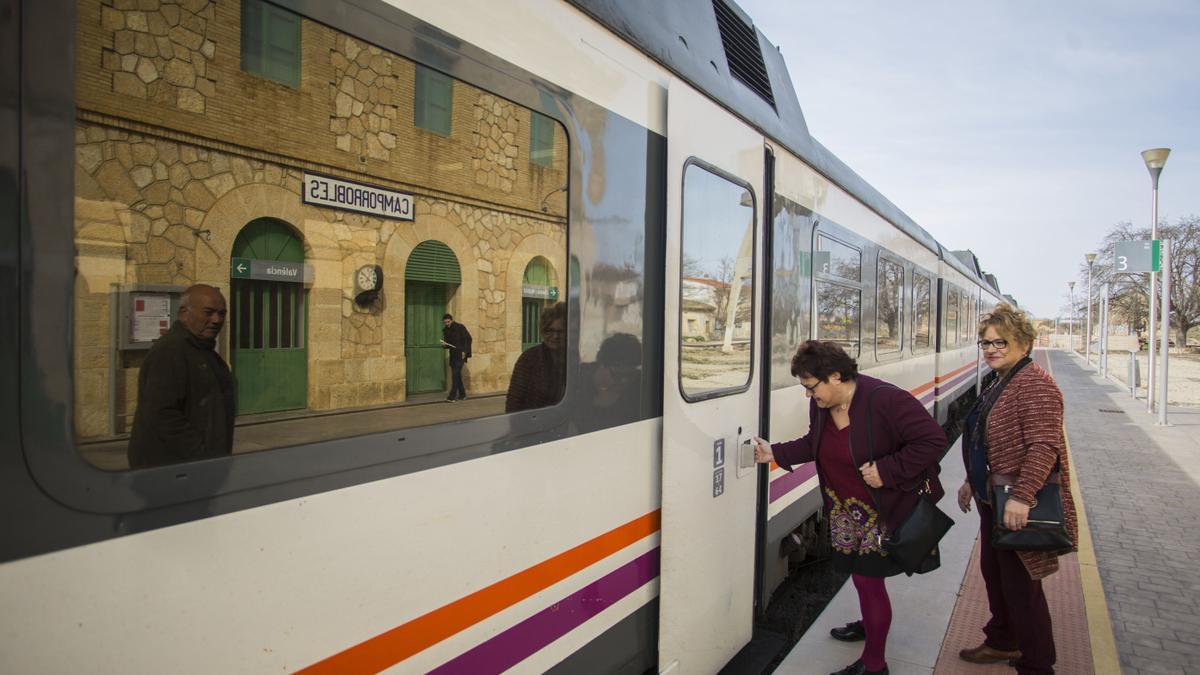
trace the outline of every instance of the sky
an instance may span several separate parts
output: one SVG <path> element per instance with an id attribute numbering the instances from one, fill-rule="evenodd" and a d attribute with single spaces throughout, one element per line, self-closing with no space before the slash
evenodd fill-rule
<path id="1" fill-rule="evenodd" d="M 1107 232 L 1120 221 L 1146 227 L 1151 221 L 1151 180 L 1140 153 L 1147 148 L 1169 147 L 1172 151 L 1160 178 L 1159 221 L 1200 214 L 1200 2 L 1193 0 L 920 0 L 901 2 L 877 0 L 736 0 L 785 59 L 811 134 L 949 249 L 973 249 L 985 271 L 996 274 L 1002 290 L 1039 319 L 1066 315 L 1068 280 L 1078 280 L 1077 300 L 1086 285 L 1085 253 L 1096 250 Z"/>

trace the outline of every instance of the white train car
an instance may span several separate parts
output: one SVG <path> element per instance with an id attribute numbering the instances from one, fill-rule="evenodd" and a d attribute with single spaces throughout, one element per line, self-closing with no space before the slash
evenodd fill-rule
<path id="1" fill-rule="evenodd" d="M 781 56 L 731 0 L 648 3 L 593 0 L 429 3 L 404 1 L 0 0 L 0 185 L 1 291 L 13 318 L 0 331 L 4 367 L 0 563 L 0 672 L 438 672 L 713 672 L 750 654 L 753 625 L 787 571 L 787 557 L 813 538 L 819 501 L 813 473 L 754 466 L 748 439 L 793 437 L 807 429 L 805 395 L 787 370 L 792 351 L 805 338 L 839 341 L 865 370 L 911 391 L 946 425 L 973 395 L 979 363 L 971 320 L 1000 297 L 995 284 L 956 258 L 810 136 Z M 300 250 L 306 285 L 268 291 L 299 302 L 262 334 L 302 350 L 309 377 L 296 413 L 248 413 L 238 420 L 233 455 L 128 470 L 116 412 L 85 412 L 94 401 L 135 400 L 139 355 L 118 349 L 121 285 L 163 271 L 228 291 L 233 323 L 220 345 L 240 382 L 252 379 L 253 326 L 266 324 L 231 263 L 246 241 L 233 229 L 265 221 Z M 433 408 L 373 380 L 401 367 L 400 387 L 419 378 L 413 297 L 430 283 L 405 262 L 431 240 L 461 255 L 441 304 L 482 325 L 474 366 L 500 395 L 520 352 L 543 337 L 508 298 L 564 291 L 566 352 L 554 399 L 537 408 L 505 410 L 500 396 Z M 416 216 L 391 223 L 304 200 L 301 187 L 314 174 L 411 195 Z M 406 132 L 454 108 L 444 141 Z M 354 271 L 375 266 L 386 302 L 359 287 Z M 528 272 L 540 256 L 558 276 L 555 287 Z M 147 241 L 173 238 L 174 253 L 159 261 Z M 614 364 L 604 355 L 624 344 L 637 358 Z M 493 244 L 480 232 L 521 221 Z M 153 199 L 180 202 L 178 223 Z M 169 155 L 186 159 L 178 186 Z M 422 104 L 422 86 L 446 93 Z M 484 210 L 481 223 L 452 216 Z"/>

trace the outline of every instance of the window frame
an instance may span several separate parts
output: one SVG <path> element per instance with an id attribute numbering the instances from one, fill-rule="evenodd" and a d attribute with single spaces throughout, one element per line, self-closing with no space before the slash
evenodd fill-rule
<path id="1" fill-rule="evenodd" d="M 677 371 L 676 386 L 683 400 L 690 404 L 715 399 L 748 391 L 754 379 L 757 350 L 758 324 L 758 313 L 755 306 L 758 299 L 759 284 L 751 283 L 752 293 L 750 300 L 751 318 L 750 350 L 746 381 L 741 385 L 714 389 L 691 395 L 684 389 L 682 376 L 683 356 L 682 326 L 683 318 L 683 259 L 687 218 L 685 194 L 688 169 L 694 166 L 714 176 L 746 190 L 750 196 L 752 249 L 751 254 L 751 280 L 757 279 L 758 267 L 758 234 L 759 219 L 757 194 L 750 183 L 695 156 L 690 156 L 684 162 L 681 173 L 680 235 L 678 252 L 680 261 L 678 304 L 676 314 L 677 334 L 676 367 Z"/>
<path id="2" fill-rule="evenodd" d="M 531 111 L 530 126 L 530 162 L 538 166 L 547 167 L 553 167 L 555 143 L 555 132 L 553 120 L 535 111 Z"/>
<path id="3" fill-rule="evenodd" d="M 935 349 L 936 344 L 935 313 L 935 304 L 934 299 L 936 285 L 932 274 L 915 267 L 912 272 L 911 322 L 910 353 L 921 353 Z M 928 313 L 926 321 L 927 332 L 927 343 L 923 346 L 918 346 L 917 336 L 918 318 L 918 303 L 916 297 L 918 278 L 928 284 L 928 295 L 926 300 Z"/>
<path id="4" fill-rule="evenodd" d="M 961 292 L 958 286 L 949 281 L 946 286 L 946 297 L 943 305 L 946 309 L 944 320 L 944 334 L 947 339 L 946 347 L 957 347 L 960 342 L 959 338 L 960 334 L 959 324 L 961 323 Z M 953 307 L 954 317 L 954 322 L 952 326 L 950 308 Z"/>
<path id="5" fill-rule="evenodd" d="M 451 137 L 453 129 L 453 112 L 454 78 L 414 61 L 413 127 L 447 137 Z M 436 98 L 445 95 L 443 115 L 443 107 Z"/>
<path id="6" fill-rule="evenodd" d="M 898 359 L 904 352 L 905 319 L 907 315 L 905 299 L 906 265 L 902 259 L 880 249 L 877 256 L 876 267 L 874 331 L 874 345 L 875 357 L 877 361 Z M 882 269 L 885 264 L 895 266 L 899 272 L 899 285 L 896 296 L 898 303 L 897 311 L 898 325 L 895 332 L 896 344 L 895 349 L 881 351 L 879 347 L 880 303 L 882 287 L 880 280 L 882 276 Z"/>
<path id="7" fill-rule="evenodd" d="M 810 249 L 814 256 L 821 250 L 819 246 L 822 237 L 856 251 L 859 256 L 859 278 L 858 282 L 830 273 L 822 272 L 813 266 L 810 334 L 817 340 L 823 340 L 820 330 L 819 284 L 823 283 L 854 289 L 858 292 L 856 351 L 849 356 L 858 360 L 863 353 L 863 296 L 867 286 L 862 280 L 862 272 L 866 246 L 850 243 L 851 235 L 845 229 L 829 220 L 819 217 L 813 231 L 813 241 Z"/>
<path id="8" fill-rule="evenodd" d="M 303 16 L 263 0 L 242 0 L 241 9 L 241 23 L 240 68 L 245 73 L 296 89 L 300 88 L 303 70 L 302 37 Z M 292 43 L 292 52 L 295 61 L 288 64 L 289 70 L 286 74 L 274 72 L 272 66 L 282 66 L 270 60 L 268 56 L 273 47 L 272 32 L 273 27 L 282 25 L 284 19 L 293 24 L 294 28 L 288 38 Z M 247 37 L 253 32 L 249 30 L 249 19 L 252 12 L 258 12 L 256 19 L 258 36 L 253 43 L 258 45 L 257 53 L 247 51 Z"/>

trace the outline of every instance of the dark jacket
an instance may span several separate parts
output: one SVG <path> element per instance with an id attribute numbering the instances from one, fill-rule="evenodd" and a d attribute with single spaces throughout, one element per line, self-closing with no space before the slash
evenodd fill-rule
<path id="1" fill-rule="evenodd" d="M 459 323 L 452 321 L 450 325 L 443 327 L 443 341 L 454 347 L 445 346 L 450 352 L 450 362 L 464 362 L 472 356 L 472 338 L 466 327 Z"/>
<path id="2" fill-rule="evenodd" d="M 191 334 L 181 322 L 176 321 L 170 330 L 153 344 L 139 372 L 138 402 L 128 451 L 131 468 L 143 468 L 231 454 L 235 413 L 235 387 L 228 366 L 209 344 Z"/>
<path id="3" fill-rule="evenodd" d="M 505 412 L 512 412 L 543 407 L 555 404 L 561 399 L 565 382 L 565 354 L 560 354 L 556 359 L 553 352 L 542 343 L 523 352 L 515 364 L 506 395 Z"/>
<path id="4" fill-rule="evenodd" d="M 895 531 L 916 505 L 923 472 L 927 471 L 933 500 L 940 500 L 945 493 L 938 478 L 940 470 L 938 463 L 948 445 L 944 431 L 919 402 L 908 392 L 869 376 L 859 375 L 849 411 L 851 432 L 850 442 L 852 456 L 857 467 L 869 460 L 866 423 L 867 397 L 873 389 L 879 389 L 872 402 L 873 454 L 883 487 L 871 490 L 877 501 L 888 531 Z M 810 399 L 810 432 L 800 439 L 771 445 L 778 466 L 791 471 L 795 465 L 816 460 L 818 477 L 823 486 L 826 482 L 817 450 L 821 432 L 825 424 L 833 424 L 830 411 L 819 407 Z M 831 505 L 826 497 L 826 516 Z"/>

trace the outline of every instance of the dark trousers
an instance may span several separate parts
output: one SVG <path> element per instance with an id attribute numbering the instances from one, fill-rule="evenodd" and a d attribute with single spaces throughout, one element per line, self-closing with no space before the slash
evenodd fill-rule
<path id="1" fill-rule="evenodd" d="M 1056 656 L 1050 616 L 1041 581 L 1031 579 L 1015 551 L 995 549 L 990 545 L 993 516 L 991 507 L 976 500 L 981 521 L 980 552 L 980 569 L 985 582 L 991 618 L 984 628 L 985 644 L 995 649 L 1008 651 L 1020 649 L 1022 655 L 1016 663 L 1018 675 L 1053 675 Z"/>
<path id="2" fill-rule="evenodd" d="M 450 399 L 462 399 L 466 397 L 465 386 L 462 377 L 462 371 L 464 364 L 463 359 L 457 359 L 452 357 L 450 360 L 450 365 L 452 376 L 452 385 L 448 397 Z"/>

